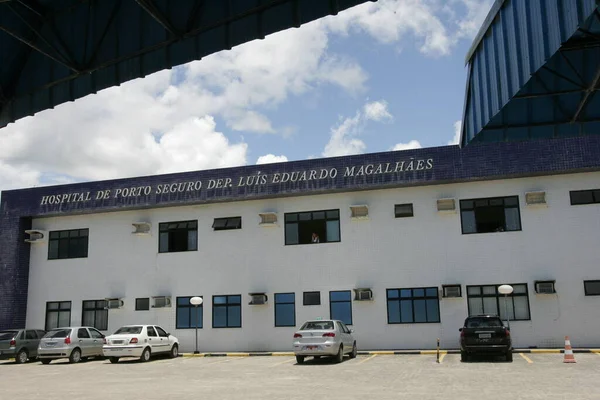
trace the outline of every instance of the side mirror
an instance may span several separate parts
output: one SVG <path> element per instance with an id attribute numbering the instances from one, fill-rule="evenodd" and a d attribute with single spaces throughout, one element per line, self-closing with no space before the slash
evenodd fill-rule
<path id="1" fill-rule="evenodd" d="M 459 332 L 462 332 L 463 328 L 459 328 Z"/>
<path id="2" fill-rule="evenodd" d="M 354 333 L 354 329 L 350 329 L 350 333 Z"/>

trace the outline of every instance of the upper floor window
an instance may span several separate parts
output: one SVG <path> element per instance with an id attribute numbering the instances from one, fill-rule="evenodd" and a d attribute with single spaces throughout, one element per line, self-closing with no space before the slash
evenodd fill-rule
<path id="1" fill-rule="evenodd" d="M 596 296 L 600 295 L 600 280 L 587 280 L 589 281 L 584 281 L 584 291 L 586 296 Z"/>
<path id="2" fill-rule="evenodd" d="M 216 231 L 224 230 L 241 229 L 242 227 L 242 217 L 228 217 L 226 218 L 215 218 L 212 227 Z"/>
<path id="3" fill-rule="evenodd" d="M 48 259 L 59 259 L 80 258 L 84 258 L 88 256 L 88 243 L 89 229 L 74 229 L 76 230 L 51 231 L 49 235 Z"/>
<path id="4" fill-rule="evenodd" d="M 182 221 L 178 222 L 159 223 L 159 253 L 173 252 L 192 251 L 197 250 L 197 221 Z"/>
<path id="5" fill-rule="evenodd" d="M 462 230 L 463 234 L 514 231 L 521 231 L 521 226 L 518 196 L 463 200 L 460 201 Z"/>
<path id="6" fill-rule="evenodd" d="M 412 203 L 408 203 L 406 204 L 396 204 L 395 207 L 395 218 L 413 217 L 414 216 L 413 211 L 413 205 Z"/>
<path id="7" fill-rule="evenodd" d="M 413 323 L 440 323 L 439 300 L 438 287 L 428 287 L 425 288 L 387 289 L 388 324 Z"/>
<path id="8" fill-rule="evenodd" d="M 570 191 L 570 197 L 571 205 L 580 205 L 600 203 L 600 188 L 595 190 L 590 190 Z"/>
<path id="9" fill-rule="evenodd" d="M 294 213 L 285 213 L 285 245 L 337 242 L 340 242 L 340 232 L 339 210 L 332 210 Z"/>

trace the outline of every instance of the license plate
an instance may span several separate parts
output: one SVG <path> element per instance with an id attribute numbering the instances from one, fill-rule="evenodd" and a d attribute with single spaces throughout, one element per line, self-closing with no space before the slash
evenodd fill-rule
<path id="1" fill-rule="evenodd" d="M 46 345 L 48 347 L 52 347 L 57 343 L 53 342 L 47 342 Z"/>
<path id="2" fill-rule="evenodd" d="M 313 350 L 318 349 L 318 346 L 305 346 L 305 349 L 308 350 Z"/>
<path id="3" fill-rule="evenodd" d="M 482 339 L 487 339 L 491 338 L 491 334 L 489 333 L 481 333 L 483 334 L 479 334 L 479 338 Z"/>
<path id="4" fill-rule="evenodd" d="M 112 344 L 123 344 L 124 341 L 122 340 L 114 340 L 113 339 Z"/>

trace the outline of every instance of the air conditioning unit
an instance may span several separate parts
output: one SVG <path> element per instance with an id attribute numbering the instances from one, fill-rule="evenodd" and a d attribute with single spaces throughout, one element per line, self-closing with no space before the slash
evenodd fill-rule
<path id="1" fill-rule="evenodd" d="M 535 289 L 536 293 L 541 294 L 552 294 L 556 293 L 555 286 L 555 281 L 536 281 L 535 284 Z"/>
<path id="2" fill-rule="evenodd" d="M 366 205 L 351 205 L 350 208 L 351 214 L 351 218 L 355 220 L 361 220 L 368 219 L 368 206 Z"/>
<path id="3" fill-rule="evenodd" d="M 263 305 L 267 303 L 268 298 L 266 294 L 264 293 L 249 293 L 251 300 L 248 305 Z"/>
<path id="4" fill-rule="evenodd" d="M 438 212 L 455 212 L 456 210 L 456 200 L 453 198 L 443 198 L 437 200 L 437 208 Z"/>
<path id="5" fill-rule="evenodd" d="M 446 298 L 455 298 L 462 297 L 461 289 L 461 285 L 443 285 L 442 287 L 443 297 Z"/>
<path id="6" fill-rule="evenodd" d="M 263 213 L 259 213 L 261 220 L 259 224 L 261 226 L 277 226 L 277 221 L 278 221 L 277 217 L 277 213 L 273 212 L 265 212 Z"/>
<path id="7" fill-rule="evenodd" d="M 546 192 L 544 191 L 537 191 L 535 192 L 527 192 L 525 195 L 525 200 L 527 205 L 541 206 L 545 206 L 547 205 L 546 200 Z"/>
<path id="8" fill-rule="evenodd" d="M 153 303 L 152 308 L 167 308 L 171 307 L 171 297 L 169 296 L 156 296 L 151 299 L 153 299 Z"/>
<path id="9" fill-rule="evenodd" d="M 104 300 L 106 300 L 107 304 L 105 308 L 106 309 L 119 309 L 123 307 L 124 306 L 124 302 L 122 299 L 116 298 L 108 298 Z"/>
<path id="10" fill-rule="evenodd" d="M 132 234 L 139 235 L 150 235 L 151 225 L 151 223 L 145 222 L 133 222 L 132 224 L 135 229 L 132 233 Z"/>
<path id="11" fill-rule="evenodd" d="M 25 234 L 29 235 L 30 236 L 25 238 L 25 242 L 30 243 L 42 243 L 47 241 L 48 234 L 47 231 L 39 230 L 25 230 Z"/>
<path id="12" fill-rule="evenodd" d="M 359 289 L 354 289 L 355 293 L 355 301 L 369 301 L 373 300 L 373 293 L 371 289 L 369 288 L 357 288 Z"/>

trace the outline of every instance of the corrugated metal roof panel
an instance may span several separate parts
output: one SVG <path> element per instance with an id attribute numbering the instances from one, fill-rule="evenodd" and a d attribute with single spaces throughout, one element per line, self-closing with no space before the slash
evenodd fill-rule
<path id="1" fill-rule="evenodd" d="M 0 127 L 15 120 L 124 82 L 201 58 L 213 53 L 286 29 L 309 22 L 371 0 L 177 0 L 105 0 L 97 2 L 73 0 L 38 0 L 35 7 L 25 7 L 22 2 L 8 0 L 0 3 L 0 80 Z"/>
<path id="2" fill-rule="evenodd" d="M 596 0 L 498 0 L 476 39 L 468 57 L 471 68 L 468 79 L 461 144 L 465 145 L 472 141 L 509 140 L 539 136 L 567 135 L 597 133 L 590 128 L 600 117 L 600 109 L 594 107 L 600 82 L 600 13 Z M 542 126 L 547 131 L 541 134 Z M 562 125 L 558 129 L 552 125 Z"/>

